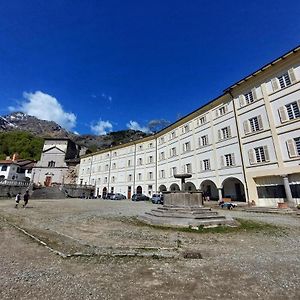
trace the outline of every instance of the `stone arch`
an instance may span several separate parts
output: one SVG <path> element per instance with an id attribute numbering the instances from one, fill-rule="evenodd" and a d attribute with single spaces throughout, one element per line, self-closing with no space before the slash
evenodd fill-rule
<path id="1" fill-rule="evenodd" d="M 205 180 L 201 183 L 200 188 L 200 189 L 203 193 L 203 195 L 206 199 L 207 200 L 218 200 L 218 190 L 216 184 L 211 180 Z"/>
<path id="2" fill-rule="evenodd" d="M 136 191 L 137 194 L 142 194 L 142 187 L 141 186 L 137 186 Z"/>
<path id="3" fill-rule="evenodd" d="M 224 180 L 222 184 L 222 193 L 223 197 L 228 198 L 230 198 L 234 201 L 240 201 L 244 202 L 246 201 L 244 185 L 243 184 L 238 178 L 233 177 L 229 177 Z"/>
<path id="4" fill-rule="evenodd" d="M 178 184 L 174 183 L 172 185 L 171 183 L 170 190 L 171 192 L 180 191 L 180 188 Z"/>
<path id="5" fill-rule="evenodd" d="M 185 191 L 190 192 L 195 192 L 197 189 L 195 185 L 191 182 L 186 182 L 185 185 Z"/>
<path id="6" fill-rule="evenodd" d="M 167 189 L 165 185 L 160 185 L 159 188 L 159 192 L 163 192 L 167 191 Z"/>

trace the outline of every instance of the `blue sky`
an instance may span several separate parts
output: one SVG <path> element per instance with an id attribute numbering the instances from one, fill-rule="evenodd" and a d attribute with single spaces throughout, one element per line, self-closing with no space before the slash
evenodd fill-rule
<path id="1" fill-rule="evenodd" d="M 117 1 L 113 0 L 83 1 L 30 1 L 0 0 L 0 115 L 20 110 L 44 119 L 54 120 L 70 130 L 82 133 L 102 133 L 130 128 L 147 130 L 147 123 L 154 119 L 165 119 L 173 122 L 217 96 L 227 87 L 278 56 L 300 44 L 300 1 L 293 0 L 286 2 L 273 0 L 249 1 L 205 1 L 178 1 L 174 0 L 156 1 Z"/>

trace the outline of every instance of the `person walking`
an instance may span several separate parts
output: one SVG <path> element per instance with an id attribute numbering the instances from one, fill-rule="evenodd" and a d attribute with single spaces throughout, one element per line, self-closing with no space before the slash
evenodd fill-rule
<path id="1" fill-rule="evenodd" d="M 29 197 L 29 191 L 27 190 L 24 195 L 23 198 L 24 202 L 23 207 L 25 208 L 28 203 Z"/>
<path id="2" fill-rule="evenodd" d="M 18 208 L 18 205 L 21 199 L 21 194 L 22 193 L 18 192 L 15 198 L 16 204 L 15 203 L 15 208 Z"/>

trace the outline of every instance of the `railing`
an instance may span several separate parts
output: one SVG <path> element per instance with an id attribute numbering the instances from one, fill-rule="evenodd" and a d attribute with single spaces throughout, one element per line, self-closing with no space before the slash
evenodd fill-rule
<path id="1" fill-rule="evenodd" d="M 28 181 L 24 181 L 10 180 L 7 179 L 0 181 L 0 185 L 18 186 L 29 186 L 30 184 L 30 182 Z"/>

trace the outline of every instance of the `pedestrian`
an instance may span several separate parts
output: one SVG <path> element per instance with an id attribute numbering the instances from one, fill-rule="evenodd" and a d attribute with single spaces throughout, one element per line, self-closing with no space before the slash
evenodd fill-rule
<path id="1" fill-rule="evenodd" d="M 28 203 L 29 197 L 29 191 L 27 190 L 24 195 L 23 198 L 24 202 L 23 207 L 25 208 Z"/>
<path id="2" fill-rule="evenodd" d="M 18 205 L 21 199 L 21 194 L 22 193 L 18 192 L 15 198 L 16 204 L 15 203 L 15 208 L 18 208 Z"/>

